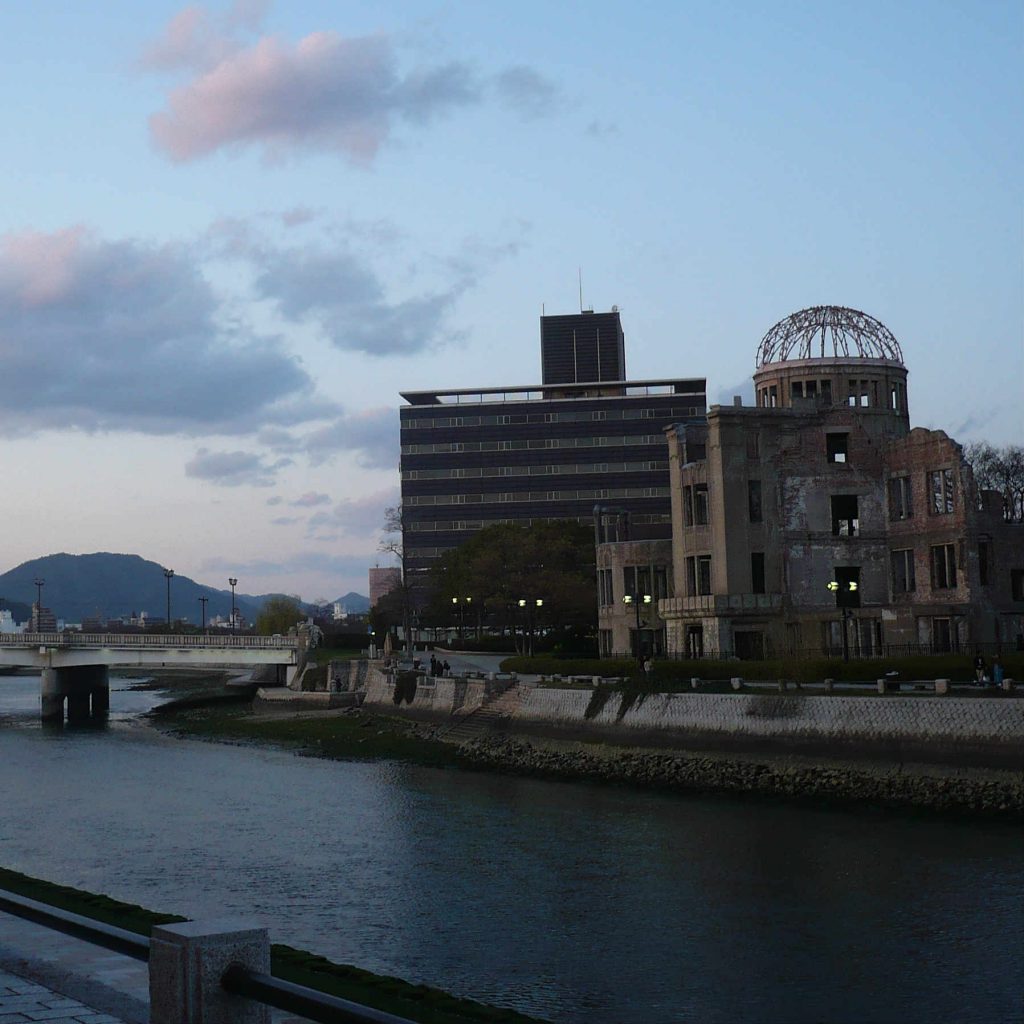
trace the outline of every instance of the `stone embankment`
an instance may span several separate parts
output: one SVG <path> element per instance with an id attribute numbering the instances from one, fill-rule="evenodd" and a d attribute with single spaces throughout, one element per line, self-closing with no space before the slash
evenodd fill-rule
<path id="1" fill-rule="evenodd" d="M 485 737 L 467 741 L 459 746 L 459 756 L 480 767 L 539 776 L 642 785 L 678 791 L 734 794 L 833 804 L 838 802 L 1018 820 L 1024 816 L 1024 783 L 1012 774 L 971 771 L 947 774 L 920 766 L 881 769 L 860 764 L 762 762 L 645 750 L 627 750 L 602 747 L 556 749 L 513 738 Z"/>

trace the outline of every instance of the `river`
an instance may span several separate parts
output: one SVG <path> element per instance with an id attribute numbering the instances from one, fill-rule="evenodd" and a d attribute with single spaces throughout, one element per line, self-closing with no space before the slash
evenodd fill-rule
<path id="1" fill-rule="evenodd" d="M 162 695 L 113 689 L 111 726 L 103 731 L 43 729 L 37 722 L 38 678 L 0 676 L 0 864 L 32 875 L 189 917 L 245 914 L 268 925 L 272 938 L 346 962 L 561 1022 L 724 1022 L 988 1022 L 1018 1020 L 1024 988 L 1024 859 L 1020 832 L 1010 827 L 655 794 L 580 783 L 563 783 L 378 762 L 328 762 L 271 750 L 169 739 L 138 717 Z"/>

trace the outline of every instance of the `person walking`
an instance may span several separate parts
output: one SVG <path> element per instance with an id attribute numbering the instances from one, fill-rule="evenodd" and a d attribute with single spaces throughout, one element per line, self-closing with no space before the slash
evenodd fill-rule
<path id="1" fill-rule="evenodd" d="M 974 668 L 976 685 L 984 685 L 986 678 L 986 661 L 978 648 L 974 662 Z"/>

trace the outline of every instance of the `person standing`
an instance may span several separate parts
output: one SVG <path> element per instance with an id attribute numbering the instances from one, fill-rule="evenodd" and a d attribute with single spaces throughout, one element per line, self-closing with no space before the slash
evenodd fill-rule
<path id="1" fill-rule="evenodd" d="M 979 648 L 974 661 L 975 680 L 977 685 L 984 685 L 986 673 L 986 662 Z"/>

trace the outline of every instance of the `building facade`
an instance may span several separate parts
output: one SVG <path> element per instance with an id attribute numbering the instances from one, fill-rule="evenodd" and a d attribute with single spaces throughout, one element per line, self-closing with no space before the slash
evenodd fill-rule
<path id="1" fill-rule="evenodd" d="M 374 607 L 383 596 L 400 586 L 402 581 L 400 567 L 373 567 L 368 570 L 368 583 L 370 607 Z"/>
<path id="2" fill-rule="evenodd" d="M 478 530 L 498 523 L 569 519 L 591 523 L 595 506 L 610 502 L 629 510 L 632 536 L 639 540 L 670 537 L 669 465 L 664 440 L 664 427 L 675 422 L 703 421 L 706 405 L 704 378 L 629 381 L 575 379 L 574 372 L 591 372 L 586 352 L 598 345 L 597 329 L 587 335 L 595 317 L 611 317 L 603 331 L 611 336 L 620 319 L 618 312 L 543 319 L 552 366 L 544 365 L 553 382 L 530 386 L 402 393 L 406 404 L 400 408 L 402 524 L 407 569 L 427 570 L 444 551 L 458 546 Z M 572 327 L 564 321 L 577 321 L 575 371 L 571 369 Z"/>
<path id="3" fill-rule="evenodd" d="M 997 492 L 979 492 L 960 446 L 943 432 L 910 427 L 906 371 L 898 343 L 881 323 L 859 312 L 839 307 L 815 307 L 780 322 L 762 340 L 755 377 L 756 406 L 712 406 L 705 424 L 674 425 L 667 432 L 671 481 L 673 594 L 658 602 L 668 653 L 693 657 L 716 655 L 755 658 L 793 653 L 865 656 L 916 650 L 949 651 L 981 644 L 1019 644 L 1024 633 L 1024 525 L 1005 521 Z"/>

